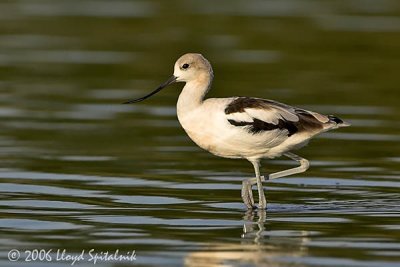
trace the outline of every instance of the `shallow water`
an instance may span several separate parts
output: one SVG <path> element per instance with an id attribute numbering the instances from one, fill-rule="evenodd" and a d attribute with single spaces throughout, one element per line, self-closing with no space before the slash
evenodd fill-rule
<path id="1" fill-rule="evenodd" d="M 100 260 L 96 265 L 121 266 L 398 266 L 400 262 L 400 110 L 399 105 L 400 7 L 397 1 L 217 1 L 112 1 L 26 1 L 0 1 L 0 266 L 70 266 L 72 261 L 56 258 L 57 249 L 76 256 L 85 250 L 85 259 L 74 264 L 80 266 L 94 265 L 88 259 L 88 250 L 128 253 L 135 250 L 137 260 L 121 262 Z M 212 62 L 216 76 L 211 96 L 247 95 L 273 99 L 323 113 L 334 114 L 352 123 L 352 127 L 324 134 L 298 153 L 311 161 L 311 168 L 305 173 L 266 183 L 268 212 L 246 212 L 240 197 L 241 180 L 253 176 L 252 165 L 245 161 L 217 158 L 195 147 L 176 121 L 175 104 L 181 85 L 175 85 L 145 103 L 134 105 L 120 105 L 122 101 L 146 94 L 171 75 L 173 63 L 180 54 L 191 51 L 203 52 Z M 295 166 L 292 162 L 280 158 L 263 162 L 263 172 L 268 173 Z M 26 250 L 51 250 L 52 261 L 26 261 Z M 22 256 L 17 262 L 10 262 L 7 257 L 10 249 L 18 249 Z"/>

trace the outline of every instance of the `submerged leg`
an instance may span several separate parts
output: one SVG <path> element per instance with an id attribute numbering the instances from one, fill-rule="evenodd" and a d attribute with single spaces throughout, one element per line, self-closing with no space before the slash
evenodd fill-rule
<path id="1" fill-rule="evenodd" d="M 286 170 L 270 174 L 268 177 L 268 181 L 269 180 L 282 177 L 291 175 L 304 172 L 309 168 L 309 161 L 290 152 L 288 152 L 284 154 L 286 156 L 293 160 L 294 160 L 300 163 L 300 166 L 295 168 L 293 168 Z"/>
<path id="2" fill-rule="evenodd" d="M 242 184 L 241 196 L 244 203 L 249 210 L 253 209 L 255 208 L 253 196 L 252 191 L 252 184 L 253 186 L 252 180 L 255 178 L 251 178 L 243 181 Z"/>

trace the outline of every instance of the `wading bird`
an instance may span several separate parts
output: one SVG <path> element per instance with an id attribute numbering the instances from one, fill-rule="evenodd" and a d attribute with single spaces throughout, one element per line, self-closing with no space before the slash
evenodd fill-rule
<path id="1" fill-rule="evenodd" d="M 244 203 L 248 209 L 257 208 L 254 203 L 252 191 L 252 186 L 256 184 L 258 191 L 259 209 L 266 209 L 266 202 L 262 182 L 273 179 L 303 172 L 309 168 L 309 161 L 290 152 L 304 146 L 315 136 L 326 131 L 350 125 L 337 117 L 330 115 L 326 116 L 318 113 L 294 107 L 274 101 L 258 98 L 246 97 L 213 98 L 205 99 L 206 94 L 210 90 L 214 75 L 211 65 L 201 54 L 189 53 L 180 57 L 175 63 L 173 76 L 155 90 L 146 96 L 125 102 L 126 104 L 140 102 L 157 93 L 170 84 L 177 82 L 182 82 L 186 83 L 179 96 L 177 103 L 177 116 L 180 123 L 191 139 L 199 146 L 215 155 L 226 158 L 243 158 L 251 162 L 255 171 L 255 177 L 243 181 L 241 195 Z M 260 175 L 260 160 L 264 158 L 272 159 L 283 155 L 298 162 L 301 166 L 270 174 L 266 178 Z"/>

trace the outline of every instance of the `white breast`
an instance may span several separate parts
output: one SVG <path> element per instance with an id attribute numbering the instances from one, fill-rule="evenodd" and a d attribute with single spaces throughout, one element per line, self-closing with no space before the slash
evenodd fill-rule
<path id="1" fill-rule="evenodd" d="M 221 139 L 226 132 L 226 129 L 221 125 L 225 124 L 224 120 L 223 105 L 222 101 L 211 101 L 208 99 L 194 109 L 190 110 L 183 110 L 178 108 L 178 120 L 191 139 L 200 147 L 214 154 L 220 155 L 224 151 L 221 151 Z"/>

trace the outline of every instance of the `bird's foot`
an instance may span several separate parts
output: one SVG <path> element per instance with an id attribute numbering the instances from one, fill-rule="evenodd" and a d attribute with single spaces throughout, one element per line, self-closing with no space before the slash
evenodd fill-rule
<path id="1" fill-rule="evenodd" d="M 261 210 L 266 210 L 267 208 L 265 197 L 264 196 L 264 200 L 259 202 L 258 207 L 258 208 L 261 212 Z"/>

